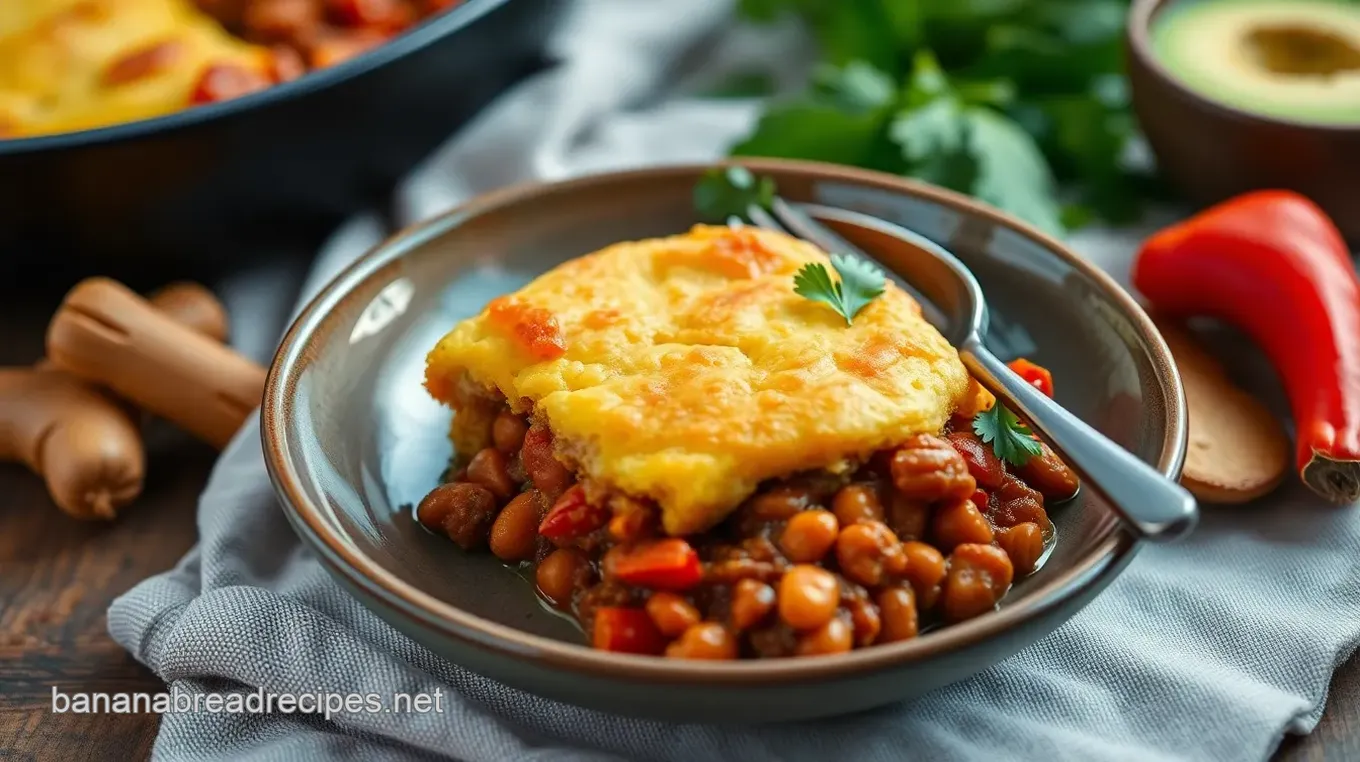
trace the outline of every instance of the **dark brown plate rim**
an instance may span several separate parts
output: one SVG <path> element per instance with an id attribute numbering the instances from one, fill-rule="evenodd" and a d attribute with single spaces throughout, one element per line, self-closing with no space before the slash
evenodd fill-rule
<path id="1" fill-rule="evenodd" d="M 1115 523 L 1098 547 L 1021 600 L 982 616 L 911 640 L 827 656 L 729 662 L 701 662 L 612 653 L 528 633 L 466 612 L 413 587 L 352 546 L 324 517 L 324 512 L 308 498 L 303 486 L 306 477 L 293 468 L 285 421 L 298 377 L 309 361 L 305 347 L 324 327 L 333 310 L 363 281 L 427 241 L 486 211 L 511 205 L 532 205 L 541 195 L 610 184 L 618 180 L 697 175 L 712 164 L 688 164 L 600 174 L 553 183 L 527 183 L 488 193 L 440 216 L 407 229 L 374 248 L 339 274 L 304 308 L 285 335 L 269 371 L 261 414 L 261 435 L 267 470 L 289 517 L 320 552 L 333 571 L 386 606 L 440 635 L 514 659 L 529 660 L 557 669 L 652 683 L 773 684 L 837 678 L 923 660 L 971 646 L 1033 619 L 1124 566 L 1140 543 Z M 1042 243 L 1069 265 L 1093 280 L 1132 322 L 1142 343 L 1147 347 L 1169 418 L 1156 467 L 1168 477 L 1178 478 L 1186 451 L 1187 416 L 1181 383 L 1167 347 L 1147 314 L 1112 278 L 1036 228 L 955 192 L 881 173 L 821 163 L 766 159 L 742 159 L 739 163 L 757 172 L 798 172 L 925 198 L 965 214 L 982 218 Z"/>
<path id="2" fill-rule="evenodd" d="M 1192 89 L 1163 64 L 1159 56 L 1154 52 L 1150 37 L 1153 17 L 1164 7 L 1183 0 L 1135 0 L 1128 12 L 1126 35 L 1129 50 L 1139 63 L 1171 89 L 1175 95 L 1238 122 L 1266 124 L 1341 134 L 1360 134 L 1360 123 L 1340 124 L 1313 122 L 1249 111 L 1215 99 Z"/>

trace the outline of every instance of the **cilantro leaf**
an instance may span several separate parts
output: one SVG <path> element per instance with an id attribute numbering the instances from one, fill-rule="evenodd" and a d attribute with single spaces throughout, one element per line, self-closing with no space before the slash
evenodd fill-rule
<path id="1" fill-rule="evenodd" d="M 794 292 L 812 301 L 821 302 L 828 305 L 845 319 L 847 325 L 851 325 L 854 317 L 874 299 L 881 295 L 886 287 L 886 278 L 880 270 L 866 260 L 834 253 L 831 257 L 833 267 L 839 276 L 839 281 L 833 281 L 826 267 L 820 263 L 810 263 L 803 266 L 794 277 Z"/>
<path id="2" fill-rule="evenodd" d="M 771 178 L 764 176 L 757 177 L 745 167 L 736 165 L 727 167 L 718 167 L 708 170 L 696 185 L 693 192 L 693 204 L 701 219 L 711 222 L 722 222 L 733 216 L 744 218 L 751 204 L 766 208 L 772 204 L 775 193 L 775 185 Z"/>
<path id="3" fill-rule="evenodd" d="M 1020 421 L 1014 413 L 998 402 L 989 409 L 978 413 L 973 420 L 973 429 L 983 442 L 991 445 L 997 457 L 1016 466 L 1024 466 L 1030 458 L 1042 455 L 1042 449 L 1039 443 L 1033 438 L 1030 429 Z"/>

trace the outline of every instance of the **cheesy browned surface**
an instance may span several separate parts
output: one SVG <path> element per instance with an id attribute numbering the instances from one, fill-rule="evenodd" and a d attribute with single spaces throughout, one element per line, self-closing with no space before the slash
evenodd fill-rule
<path id="1" fill-rule="evenodd" d="M 455 390 L 467 383 L 509 400 L 514 409 L 547 421 L 561 457 L 587 478 L 617 491 L 658 501 L 667 533 L 699 532 L 725 517 L 764 480 L 810 469 L 841 470 L 916 433 L 939 431 L 957 408 L 974 404 L 976 391 L 954 348 L 921 316 L 919 305 L 892 284 L 848 325 L 832 309 L 793 293 L 793 275 L 806 262 L 830 263 L 825 254 L 810 244 L 770 231 L 699 226 L 686 235 L 618 244 L 560 265 L 515 293 L 493 300 L 480 314 L 457 325 L 429 352 L 426 384 L 433 396 L 458 408 L 466 397 Z"/>
<path id="2" fill-rule="evenodd" d="M 188 107 L 194 85 L 209 64 L 234 64 L 267 74 L 270 64 L 269 51 L 233 38 L 190 0 L 0 0 L 0 139 L 72 131 L 159 116 Z"/>

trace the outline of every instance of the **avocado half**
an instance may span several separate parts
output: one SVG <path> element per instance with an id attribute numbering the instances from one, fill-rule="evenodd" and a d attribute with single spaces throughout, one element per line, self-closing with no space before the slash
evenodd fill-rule
<path id="1" fill-rule="evenodd" d="M 1360 124 L 1360 4 L 1339 0 L 1184 0 L 1169 3 L 1154 19 L 1150 29 L 1154 55 L 1183 84 L 1209 98 L 1250 112 L 1302 122 L 1342 125 Z"/>

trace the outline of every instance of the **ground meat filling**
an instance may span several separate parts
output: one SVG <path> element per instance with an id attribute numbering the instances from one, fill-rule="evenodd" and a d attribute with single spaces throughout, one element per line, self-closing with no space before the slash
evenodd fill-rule
<path id="1" fill-rule="evenodd" d="M 533 566 L 539 595 L 552 606 L 576 619 L 597 649 L 700 659 L 767 658 L 827 654 L 913 638 L 931 627 L 965 620 L 994 609 L 1016 579 L 1035 571 L 1054 535 L 1044 504 L 1070 499 L 1078 490 L 1077 478 L 1048 448 L 1014 473 L 965 426 L 940 436 L 918 435 L 873 457 L 852 475 L 803 474 L 767 483 L 717 528 L 686 539 L 663 536 L 657 506 L 579 480 L 554 456 L 551 432 L 503 408 L 489 424 L 488 443 L 417 506 L 418 521 L 470 551 L 488 548 L 505 563 Z"/>

